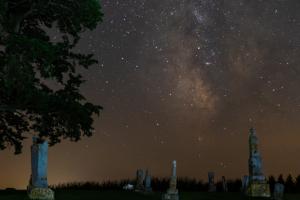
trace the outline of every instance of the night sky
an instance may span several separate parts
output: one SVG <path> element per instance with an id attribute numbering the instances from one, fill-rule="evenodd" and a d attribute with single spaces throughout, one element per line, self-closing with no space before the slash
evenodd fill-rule
<path id="1" fill-rule="evenodd" d="M 104 20 L 93 32 L 85 33 L 76 50 L 83 52 L 93 52 L 100 64 L 82 72 L 87 81 L 82 87 L 82 93 L 92 102 L 103 106 L 104 110 L 99 118 L 95 118 L 95 133 L 93 137 L 84 139 L 77 143 L 71 143 L 67 141 L 50 148 L 48 178 L 50 184 L 72 181 L 100 181 L 134 177 L 137 168 L 148 168 L 153 176 L 166 177 L 171 173 L 171 161 L 176 158 L 178 165 L 178 176 L 184 176 L 207 179 L 207 171 L 215 171 L 217 180 L 223 175 L 229 178 L 239 178 L 248 173 L 248 129 L 255 126 L 260 143 L 259 148 L 262 155 L 265 175 L 300 174 L 300 160 L 298 156 L 300 147 L 300 0 L 294 0 L 118 0 L 102 0 Z M 0 188 L 7 187 L 26 188 L 30 174 L 30 146 L 31 140 L 27 140 L 22 155 L 15 156 L 12 149 L 0 152 Z"/>

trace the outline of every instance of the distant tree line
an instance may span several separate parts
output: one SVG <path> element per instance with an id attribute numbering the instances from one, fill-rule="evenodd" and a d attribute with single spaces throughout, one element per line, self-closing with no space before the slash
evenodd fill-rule
<path id="1" fill-rule="evenodd" d="M 50 186 L 55 190 L 115 190 L 122 190 L 123 186 L 127 184 L 131 184 L 135 185 L 136 184 L 135 180 L 129 179 L 117 181 L 93 182 L 76 182 L 66 183 Z M 285 192 L 290 193 L 300 193 L 300 175 L 295 178 L 289 175 L 285 178 L 281 174 L 276 178 L 273 176 L 269 176 L 268 179 L 269 185 L 270 183 L 271 192 L 273 192 L 273 189 L 276 182 L 281 183 L 285 185 Z M 195 192 L 208 191 L 208 183 L 200 180 L 189 178 L 178 178 L 177 183 L 177 188 L 181 191 Z M 169 186 L 169 178 L 159 178 L 153 177 L 151 184 L 153 191 L 163 192 L 167 190 Z M 228 192 L 241 192 L 242 182 L 240 178 L 235 180 L 227 180 L 227 184 Z M 223 182 L 219 181 L 214 184 L 216 184 L 217 192 L 223 192 L 222 183 Z"/>

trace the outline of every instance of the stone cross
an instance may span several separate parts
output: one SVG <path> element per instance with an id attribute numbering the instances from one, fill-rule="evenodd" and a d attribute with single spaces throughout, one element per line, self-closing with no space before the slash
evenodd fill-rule
<path id="1" fill-rule="evenodd" d="M 215 192 L 216 191 L 216 187 L 214 181 L 214 176 L 215 176 L 214 172 L 208 172 L 208 180 L 209 192 Z"/>
<path id="2" fill-rule="evenodd" d="M 274 187 L 274 191 L 273 196 L 274 200 L 282 200 L 284 195 L 284 185 L 280 183 L 276 183 Z"/>
<path id="3" fill-rule="evenodd" d="M 39 143 L 37 137 L 33 137 L 33 144 L 31 147 L 31 186 L 35 188 L 48 188 L 47 176 L 47 172 L 48 152 L 48 142 L 46 141 Z"/>

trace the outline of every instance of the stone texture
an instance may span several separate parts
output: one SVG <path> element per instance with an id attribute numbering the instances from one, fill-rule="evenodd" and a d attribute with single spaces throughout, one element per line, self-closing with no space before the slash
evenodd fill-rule
<path id="1" fill-rule="evenodd" d="M 48 145 L 47 141 L 41 142 L 43 143 L 38 143 L 38 139 L 35 137 L 33 137 L 33 144 L 31 147 L 31 185 L 34 187 L 43 188 L 48 188 L 47 175 L 48 149 Z"/>
<path id="2" fill-rule="evenodd" d="M 29 184 L 27 188 L 28 195 L 30 199 L 49 200 L 54 200 L 54 191 L 48 188 L 47 175 L 48 153 L 48 142 L 46 141 L 39 141 L 37 137 L 33 137 L 33 143 L 31 147 L 31 174 Z"/>
<path id="3" fill-rule="evenodd" d="M 284 196 L 284 185 L 280 183 L 276 183 L 274 187 L 274 191 L 273 196 L 274 200 L 283 200 Z"/>
<path id="4" fill-rule="evenodd" d="M 136 173 L 136 182 L 135 191 L 140 192 L 144 191 L 145 190 L 144 183 L 145 174 L 144 176 L 144 170 L 140 169 L 138 169 Z"/>
<path id="5" fill-rule="evenodd" d="M 249 141 L 249 150 L 250 154 L 248 162 L 249 168 L 249 183 L 247 189 L 246 194 L 251 197 L 269 197 L 271 196 L 270 192 L 270 188 L 265 177 L 263 173 L 262 166 L 262 160 L 260 154 L 258 150 L 258 139 L 256 135 L 256 132 L 254 128 L 250 128 Z"/>
<path id="6" fill-rule="evenodd" d="M 242 189 L 241 187 L 242 193 L 246 194 L 247 193 L 247 189 L 249 184 L 249 176 L 245 175 L 242 180 Z"/>
<path id="7" fill-rule="evenodd" d="M 145 191 L 147 192 L 151 192 L 152 191 L 151 182 L 151 177 L 148 170 L 146 170 L 145 183 Z"/>
<path id="8" fill-rule="evenodd" d="M 222 176 L 222 188 L 223 192 L 228 192 L 228 188 L 226 178 L 225 180 L 225 176 Z"/>
<path id="9" fill-rule="evenodd" d="M 172 163 L 172 175 L 170 179 L 169 186 L 169 188 L 166 193 L 162 196 L 162 200 L 179 200 L 179 196 L 177 186 L 177 176 L 176 172 L 177 168 L 177 162 L 174 160 Z"/>
<path id="10" fill-rule="evenodd" d="M 214 182 L 214 176 L 215 176 L 214 172 L 208 172 L 208 188 L 209 186 L 208 191 L 211 192 L 216 192 L 216 186 Z"/>
<path id="11" fill-rule="evenodd" d="M 52 200 L 56 199 L 54 197 L 54 191 L 53 191 L 49 188 L 33 188 L 29 190 L 28 191 L 28 197 L 32 200 Z"/>

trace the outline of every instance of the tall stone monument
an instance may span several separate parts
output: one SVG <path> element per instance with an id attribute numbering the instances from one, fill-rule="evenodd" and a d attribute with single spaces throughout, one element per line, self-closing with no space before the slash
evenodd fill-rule
<path id="1" fill-rule="evenodd" d="M 249 158 L 248 162 L 249 168 L 249 181 L 247 189 L 247 195 L 251 197 L 269 197 L 271 196 L 270 192 L 270 188 L 265 176 L 264 176 L 262 168 L 262 161 L 261 156 L 258 150 L 258 140 L 255 129 L 251 127 L 250 131 L 249 140 Z"/>
<path id="2" fill-rule="evenodd" d="M 151 177 L 148 170 L 146 170 L 145 181 L 145 192 L 151 192 L 152 191 L 151 182 Z"/>
<path id="3" fill-rule="evenodd" d="M 136 182 L 135 191 L 138 192 L 143 192 L 145 190 L 144 183 L 144 178 L 145 178 L 144 174 L 144 170 L 140 169 L 138 169 L 136 173 Z"/>
<path id="4" fill-rule="evenodd" d="M 46 141 L 40 141 L 37 137 L 33 137 L 33 143 L 31 147 L 31 175 L 29 184 L 27 188 L 29 198 L 31 199 L 48 200 L 54 200 L 54 193 L 49 187 L 48 189 L 47 174 L 48 150 L 48 142 Z"/>
<path id="5" fill-rule="evenodd" d="M 162 200 L 179 200 L 179 196 L 177 188 L 177 176 L 176 174 L 177 164 L 175 159 L 172 163 L 172 175 L 170 179 L 169 186 L 169 188 L 166 193 L 162 196 Z"/>
<path id="6" fill-rule="evenodd" d="M 216 192 L 216 186 L 214 182 L 214 176 L 215 176 L 214 172 L 208 172 L 208 188 L 209 186 L 208 191 L 211 192 Z"/>

